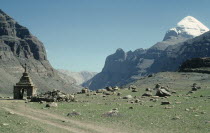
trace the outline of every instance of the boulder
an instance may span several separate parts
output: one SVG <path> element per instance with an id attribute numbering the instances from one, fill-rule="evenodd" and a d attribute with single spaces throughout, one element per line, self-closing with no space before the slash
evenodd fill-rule
<path id="1" fill-rule="evenodd" d="M 47 102 L 46 107 L 57 107 L 59 105 L 57 103 L 53 102 L 52 103 L 48 103 Z"/>
<path id="2" fill-rule="evenodd" d="M 121 89 L 117 86 L 116 86 L 112 88 L 114 92 L 115 91 L 119 90 Z"/>
<path id="3" fill-rule="evenodd" d="M 110 111 L 103 114 L 101 115 L 104 117 L 108 117 L 119 116 L 119 113 L 118 108 L 117 108 L 110 110 Z"/>
<path id="4" fill-rule="evenodd" d="M 123 97 L 123 99 L 130 99 L 134 98 L 130 95 L 126 95 L 128 96 Z"/>
<path id="5" fill-rule="evenodd" d="M 169 92 L 164 89 L 157 89 L 156 96 L 164 97 L 167 96 L 171 96 L 170 92 Z"/>
<path id="6" fill-rule="evenodd" d="M 104 88 L 108 91 L 113 91 L 113 88 L 109 86 L 109 87 Z"/>
<path id="7" fill-rule="evenodd" d="M 138 99 L 137 99 L 133 102 L 137 103 L 142 102 Z"/>
<path id="8" fill-rule="evenodd" d="M 152 89 L 150 88 L 146 88 L 145 91 L 152 91 Z"/>
<path id="9" fill-rule="evenodd" d="M 81 93 L 88 93 L 89 91 L 89 89 L 87 88 L 83 88 L 81 91 Z"/>
<path id="10" fill-rule="evenodd" d="M 72 116 L 70 117 L 75 116 L 80 116 L 81 114 L 81 113 L 74 111 L 72 112 L 67 114 L 67 116 Z"/>
<path id="11" fill-rule="evenodd" d="M 150 93 L 145 93 L 141 96 L 148 96 L 149 97 L 153 95 Z"/>
<path id="12" fill-rule="evenodd" d="M 118 91 L 117 96 L 121 96 L 123 94 L 119 92 Z"/>

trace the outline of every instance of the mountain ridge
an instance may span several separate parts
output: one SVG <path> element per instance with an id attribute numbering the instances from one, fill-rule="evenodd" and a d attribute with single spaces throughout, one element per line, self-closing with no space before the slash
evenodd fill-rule
<path id="1" fill-rule="evenodd" d="M 175 58 L 172 58 L 168 55 L 171 51 L 173 56 L 174 54 L 178 54 L 168 49 L 172 48 L 176 49 L 175 50 L 179 48 L 179 45 L 182 45 L 189 40 L 195 38 L 192 36 L 185 36 L 185 34 L 179 34 L 178 36 L 176 35 L 170 35 L 170 38 L 167 39 L 157 43 L 148 49 L 141 49 L 138 51 L 130 52 L 132 51 L 126 52 L 124 52 L 121 48 L 120 52 L 118 49 L 114 54 L 108 56 L 106 59 L 104 67 L 101 72 L 94 77 L 90 80 L 85 83 L 84 84 L 88 87 L 93 90 L 103 88 L 107 86 L 116 86 L 116 85 L 120 86 L 128 83 L 140 77 L 149 75 L 153 73 L 164 71 L 173 71 L 178 68 L 181 62 L 185 60 L 180 58 L 180 60 L 176 62 L 177 64 L 173 66 L 175 62 L 171 61 Z M 163 60 L 165 61 L 161 61 L 161 58 L 165 59 Z M 167 31 L 165 37 L 168 33 Z"/>
<path id="2" fill-rule="evenodd" d="M 76 91 L 80 88 L 72 83 L 67 83 L 59 77 L 57 72 L 51 65 L 47 58 L 46 50 L 45 49 L 44 44 L 40 41 L 33 35 L 30 32 L 26 27 L 22 26 L 11 17 L 9 16 L 0 9 L 0 75 L 1 73 L 0 80 L 0 93 L 12 94 L 13 90 L 13 85 L 18 82 L 20 77 L 21 77 L 24 70 L 23 65 L 27 64 L 28 71 L 30 76 L 40 92 L 55 89 L 59 89 L 67 92 Z"/>

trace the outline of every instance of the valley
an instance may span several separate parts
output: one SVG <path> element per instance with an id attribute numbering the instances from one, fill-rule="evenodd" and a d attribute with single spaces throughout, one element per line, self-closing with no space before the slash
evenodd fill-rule
<path id="1" fill-rule="evenodd" d="M 83 94 L 75 94 L 76 102 L 59 102 L 57 107 L 53 107 L 47 108 L 45 103 L 27 102 L 21 100 L 17 101 L 11 100 L 1 100 L 1 119 L 0 123 L 8 123 L 8 126 L 1 125 L 1 131 L 6 131 L 8 127 L 12 128 L 7 132 L 11 132 L 12 129 L 18 128 L 19 121 L 24 124 L 24 120 L 28 121 L 26 127 L 37 132 L 36 126 L 40 127 L 41 132 L 53 132 L 63 127 L 62 131 L 64 132 L 70 130 L 77 132 L 102 132 L 109 130 L 109 132 L 116 132 L 145 133 L 156 132 L 179 133 L 180 131 L 191 133 L 206 133 L 210 131 L 209 125 L 210 123 L 209 110 L 210 91 L 209 84 L 210 77 L 208 74 L 190 73 L 166 72 L 156 74 L 151 77 L 146 77 L 120 89 L 115 92 L 107 92 L 111 94 L 91 92 Z M 156 84 L 160 84 L 162 86 L 169 86 L 169 90 L 175 91 L 176 93 L 169 97 L 155 97 L 155 89 L 151 92 L 153 96 L 148 97 L 142 96 L 145 92 L 146 88 L 154 88 Z M 192 93 L 187 93 L 191 90 L 194 83 L 201 87 L 201 89 Z M 117 115 L 109 116 L 103 114 L 117 108 L 118 112 Z M 131 85 L 136 87 L 137 92 L 133 92 L 127 88 Z M 160 105 L 164 101 L 169 101 L 170 105 Z M 127 95 L 131 95 L 132 99 L 123 99 Z M 35 127 L 31 126 L 27 126 L 33 123 L 36 122 Z M 73 116 L 67 116 L 68 114 L 73 112 L 78 112 L 71 115 Z M 58 125 L 53 127 L 53 131 L 49 127 L 53 126 L 54 123 Z M 14 112 L 14 115 L 10 115 L 9 112 Z M 14 122 L 14 117 L 18 118 Z M 116 95 L 120 92 L 120 96 Z M 138 99 L 137 104 L 135 101 Z M 83 124 L 77 124 L 81 122 Z"/>

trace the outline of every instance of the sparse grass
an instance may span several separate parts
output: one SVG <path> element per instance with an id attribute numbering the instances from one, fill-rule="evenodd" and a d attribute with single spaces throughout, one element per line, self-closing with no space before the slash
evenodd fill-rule
<path id="1" fill-rule="evenodd" d="M 80 94 L 76 95 L 78 102 L 62 103 L 58 103 L 58 108 L 45 108 L 45 104 L 33 103 L 27 103 L 26 107 L 43 110 L 49 112 L 63 116 L 67 118 L 67 114 L 72 112 L 74 110 L 82 114 L 79 116 L 74 116 L 69 118 L 82 121 L 94 123 L 102 126 L 120 129 L 126 132 L 135 133 L 145 132 L 148 133 L 153 132 L 180 133 L 180 132 L 187 133 L 209 133 L 210 131 L 210 75 L 206 74 L 188 73 L 166 73 L 160 73 L 152 77 L 142 79 L 131 84 L 138 86 L 138 92 L 131 92 L 131 90 L 125 89 L 117 91 L 122 93 L 121 97 L 116 95 L 116 94 L 103 97 L 102 98 L 103 94 L 101 94 L 86 96 L 86 94 Z M 171 96 L 172 97 L 164 98 L 157 98 L 156 102 L 150 100 L 155 98 L 147 97 L 143 98 L 141 97 L 147 87 L 154 88 L 156 83 L 160 83 L 164 86 L 169 85 L 170 89 L 174 90 L 178 93 Z M 114 108 L 118 108 L 120 116 L 108 117 L 104 117 L 101 115 L 109 111 Z M 194 93 L 193 93 L 188 96 L 186 95 L 191 89 L 192 83 L 196 83 L 202 88 Z M 136 99 L 140 99 L 142 103 L 131 103 L 134 99 L 129 100 L 121 98 L 127 95 L 136 96 Z M 169 105 L 161 105 L 161 101 L 169 101 L 172 103 Z M 15 119 L 12 123 L 17 123 L 19 119 L 17 115 Z M 5 118 L 1 118 L 0 122 L 6 121 L 7 122 Z M 1 117 L 6 115 L 1 110 Z M 13 125 L 18 129 L 18 125 Z M 133 107 L 133 109 L 129 109 L 129 107 Z M 29 129 L 34 127 L 28 127 Z"/>
<path id="2" fill-rule="evenodd" d="M 3 108 L 0 108 L 0 133 L 56 133 L 60 131 L 55 127 L 51 126 L 50 126 L 46 124 L 42 123 L 29 119 L 28 119 L 25 117 L 20 116 L 16 114 L 9 114 L 11 113 L 7 111 Z M 0 100 L 0 106 L 3 107 L 10 107 L 15 109 L 17 104 L 25 104 L 24 101 L 18 100 L 19 101 L 9 100 Z M 8 125 L 3 125 L 6 124 Z"/>

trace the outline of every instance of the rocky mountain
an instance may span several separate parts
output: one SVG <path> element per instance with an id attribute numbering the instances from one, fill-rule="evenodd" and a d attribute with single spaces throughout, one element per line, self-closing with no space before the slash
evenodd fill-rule
<path id="1" fill-rule="evenodd" d="M 30 32 L 26 27 L 22 26 L 12 18 L 5 13 L 0 9 L 0 76 L 0 93 L 8 94 L 12 94 L 13 90 L 13 85 L 18 82 L 20 77 L 22 76 L 22 72 L 24 71 L 23 67 L 26 62 L 29 74 L 37 87 L 39 91 L 43 91 L 55 89 L 59 89 L 67 92 L 76 91 L 78 90 L 78 86 L 74 85 L 74 81 L 70 82 L 65 82 L 58 74 L 56 70 L 52 68 L 52 67 L 47 59 L 47 55 L 43 43 L 30 33 Z"/>
<path id="2" fill-rule="evenodd" d="M 174 71 L 178 69 L 181 63 L 188 59 L 195 57 L 204 57 L 209 56 L 209 50 L 210 46 L 208 46 L 210 37 L 208 36 L 209 32 L 208 33 L 209 29 L 196 19 L 190 16 L 187 16 L 179 22 L 175 28 L 171 28 L 166 34 L 162 42 L 157 43 L 148 49 L 138 49 L 134 51 L 125 52 L 121 49 L 119 49 L 113 54 L 107 57 L 106 60 L 105 65 L 102 71 L 95 76 L 90 80 L 83 84 L 93 90 L 106 87 L 107 86 L 114 86 L 118 85 L 119 86 L 124 85 L 143 76 L 163 71 Z M 203 35 L 201 34 L 206 33 Z"/>
<path id="3" fill-rule="evenodd" d="M 81 85 L 85 82 L 89 80 L 94 77 L 97 73 L 95 72 L 84 71 L 78 72 L 74 72 L 67 70 L 60 69 L 58 70 L 59 72 L 60 77 L 64 77 L 62 78 L 67 79 L 71 81 L 72 81 L 74 80 L 77 85 Z"/>

